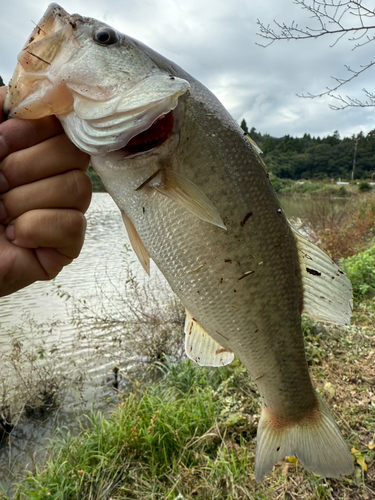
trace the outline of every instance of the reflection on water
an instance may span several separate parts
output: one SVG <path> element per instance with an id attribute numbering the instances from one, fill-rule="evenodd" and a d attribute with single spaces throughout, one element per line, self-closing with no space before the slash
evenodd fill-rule
<path id="1" fill-rule="evenodd" d="M 279 196 L 280 203 L 285 213 L 288 218 L 296 218 L 298 217 L 302 219 L 306 217 L 306 213 L 311 205 L 311 198 L 295 197 L 297 198 L 291 197 L 287 197 Z"/>
<path id="2" fill-rule="evenodd" d="M 89 411 L 92 404 L 103 408 L 108 406 L 108 398 L 116 401 L 116 394 L 112 386 L 114 379 L 113 368 L 118 365 L 125 374 L 128 367 L 139 364 L 140 352 L 129 348 L 122 326 L 130 298 L 124 297 L 127 278 L 133 272 L 138 282 L 145 282 L 158 290 L 158 294 L 171 293 L 155 267 L 151 267 L 151 279 L 147 276 L 129 249 L 128 241 L 119 212 L 109 195 L 96 192 L 87 214 L 87 233 L 85 243 L 79 258 L 63 270 L 53 282 L 38 282 L 9 296 L 0 299 L 0 412 L 4 407 L 3 388 L 8 396 L 6 403 L 10 405 L 13 415 L 20 415 L 20 420 L 8 439 L 4 439 L 0 447 L 0 485 L 7 488 L 11 481 L 10 467 L 15 472 L 24 469 L 27 463 L 30 470 L 33 466 L 33 454 L 56 427 L 68 426 L 70 430 L 77 426 L 77 414 Z M 43 393 L 45 382 L 60 395 L 59 410 L 41 419 L 39 410 L 25 417 L 24 407 L 29 398 L 38 399 Z M 107 319 L 105 328 L 96 320 L 98 316 Z M 0 442 L 2 433 L 0 424 Z"/>

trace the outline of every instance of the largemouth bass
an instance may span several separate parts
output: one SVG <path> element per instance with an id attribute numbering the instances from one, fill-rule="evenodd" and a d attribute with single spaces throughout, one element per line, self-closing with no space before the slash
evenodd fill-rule
<path id="1" fill-rule="evenodd" d="M 308 373 L 301 327 L 301 312 L 325 321 L 348 324 L 351 318 L 351 283 L 331 259 L 293 230 L 286 219 L 256 150 L 240 128 L 210 91 L 175 64 L 139 42 L 94 19 L 69 14 L 56 4 L 51 4 L 18 56 L 18 64 L 9 86 L 5 108 L 10 117 L 35 118 L 56 114 L 70 139 L 81 149 L 91 155 L 92 164 L 121 211 L 133 248 L 145 270 L 149 272 L 150 258 L 155 262 L 187 309 L 185 329 L 187 355 L 199 364 L 217 366 L 229 363 L 236 354 L 249 371 L 258 388 L 262 401 L 262 412 L 258 428 L 255 467 L 256 480 L 260 481 L 282 457 L 295 455 L 306 468 L 321 476 L 336 477 L 353 473 L 353 459 L 331 414 L 313 387 Z"/>

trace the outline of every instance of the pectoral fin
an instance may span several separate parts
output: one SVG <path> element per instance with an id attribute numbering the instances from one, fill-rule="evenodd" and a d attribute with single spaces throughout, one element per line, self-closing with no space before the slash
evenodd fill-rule
<path id="1" fill-rule="evenodd" d="M 129 239 L 132 247 L 141 265 L 148 275 L 150 275 L 150 258 L 148 253 L 145 247 L 138 234 L 138 233 L 129 217 L 122 211 L 121 212 L 123 221 L 128 234 Z"/>
<path id="2" fill-rule="evenodd" d="M 202 191 L 192 182 L 182 175 L 170 169 L 165 169 L 159 171 L 141 184 L 138 189 L 148 186 L 153 188 L 164 195 L 181 205 L 200 219 L 215 225 L 224 229 L 226 228 L 219 214 L 212 203 Z"/>
<path id="3" fill-rule="evenodd" d="M 187 356 L 201 366 L 223 366 L 231 363 L 234 358 L 234 354 L 221 346 L 203 329 L 186 309 L 185 332 L 185 348 Z"/>
<path id="4" fill-rule="evenodd" d="M 353 298 L 351 282 L 337 264 L 320 249 L 306 239 L 292 227 L 292 229 L 297 241 L 303 286 L 303 313 L 317 320 L 330 322 L 337 324 L 349 325 L 352 311 Z"/>

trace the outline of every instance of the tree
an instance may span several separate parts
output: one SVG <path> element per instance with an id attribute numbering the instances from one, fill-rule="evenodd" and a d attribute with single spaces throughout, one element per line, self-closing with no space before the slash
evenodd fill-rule
<path id="1" fill-rule="evenodd" d="M 5 85 L 3 80 L 1 76 L 0 77 L 0 87 Z"/>
<path id="2" fill-rule="evenodd" d="M 312 22 L 312 27 L 307 26 L 302 28 L 294 21 L 289 25 L 275 20 L 276 30 L 258 20 L 260 31 L 259 35 L 270 42 L 262 46 L 266 47 L 276 41 L 287 40 L 314 39 L 327 36 L 334 39 L 331 47 L 337 44 L 341 39 L 346 38 L 352 43 L 352 50 L 359 49 L 375 40 L 375 12 L 373 0 L 294 0 L 294 3 L 311 14 Z M 375 61 L 371 61 L 355 70 L 348 65 L 345 66 L 350 75 L 346 78 L 333 77 L 335 85 L 318 94 L 309 94 L 300 96 L 310 98 L 321 97 L 325 95 L 331 96 L 339 102 L 337 106 L 331 105 L 331 109 L 343 109 L 350 106 L 357 107 L 375 106 L 375 93 L 366 89 L 362 89 L 365 95 L 364 100 L 341 95 L 340 92 L 342 87 L 375 65 Z"/>
<path id="3" fill-rule="evenodd" d="M 246 121 L 244 120 L 246 119 L 242 119 L 242 120 L 240 125 L 242 129 L 243 129 L 246 134 L 249 134 L 249 132 Z"/>

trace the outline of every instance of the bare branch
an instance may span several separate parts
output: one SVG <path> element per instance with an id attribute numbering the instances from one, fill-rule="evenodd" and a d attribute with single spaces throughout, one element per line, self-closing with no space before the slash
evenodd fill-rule
<path id="1" fill-rule="evenodd" d="M 327 90 L 318 94 L 310 94 L 312 93 L 298 95 L 299 97 L 312 99 L 325 96 L 329 96 L 341 102 L 342 106 L 339 107 L 334 105 L 330 105 L 330 108 L 335 110 L 342 109 L 350 106 L 355 107 L 364 107 L 375 106 L 375 95 L 365 89 L 362 89 L 366 96 L 366 100 L 362 101 L 357 98 L 352 98 L 348 96 L 343 97 L 339 94 L 335 94 L 339 89 L 359 76 L 371 67 L 375 65 L 375 61 L 362 66 L 360 70 L 354 70 L 348 66 L 345 66 L 348 71 L 353 75 L 345 79 L 342 78 L 332 77 L 337 83 L 337 85 L 331 88 L 327 87 Z"/>
<path id="2" fill-rule="evenodd" d="M 355 40 L 362 36 L 362 34 L 366 35 L 368 31 L 375 29 L 375 24 L 364 24 L 364 18 L 375 17 L 375 12 L 374 12 L 362 5 L 362 1 L 357 1 L 353 0 L 345 2 L 336 2 L 327 0 L 321 1 L 313 0 L 311 5 L 307 4 L 307 0 L 295 0 L 295 3 L 310 13 L 313 21 L 318 23 L 318 27 L 309 27 L 301 28 L 293 21 L 289 24 L 273 21 L 279 30 L 275 30 L 268 25 L 267 26 L 258 19 L 257 22 L 260 31 L 258 35 L 272 42 L 262 46 L 267 46 L 271 43 L 277 40 L 296 40 L 313 38 L 317 38 L 329 35 L 339 36 L 334 45 L 344 36 L 348 34 L 354 33 L 354 36 L 348 40 Z M 347 14 L 357 17 L 357 25 L 353 25 L 353 18 L 348 18 Z"/>
<path id="3" fill-rule="evenodd" d="M 269 42 L 257 45 L 266 47 L 279 40 L 292 40 L 315 39 L 327 36 L 335 37 L 330 47 L 334 46 L 344 38 L 353 43 L 352 50 L 357 49 L 374 41 L 375 37 L 375 9 L 365 5 L 365 0 L 294 0 L 295 4 L 308 12 L 312 21 L 312 26 L 300 27 L 294 20 L 289 24 L 274 21 L 276 29 L 257 20 L 259 31 L 258 35 Z M 329 105 L 333 109 L 343 109 L 350 106 L 355 107 L 362 107 L 375 106 L 375 94 L 364 89 L 365 101 L 347 96 L 342 96 L 339 92 L 342 87 L 361 75 L 375 64 L 371 61 L 363 66 L 358 70 L 354 70 L 347 65 L 345 67 L 352 74 L 347 78 L 332 77 L 336 82 L 335 86 L 315 95 L 310 93 L 301 95 L 298 97 L 313 98 L 327 96 L 332 97 L 340 102 L 341 106 Z"/>

